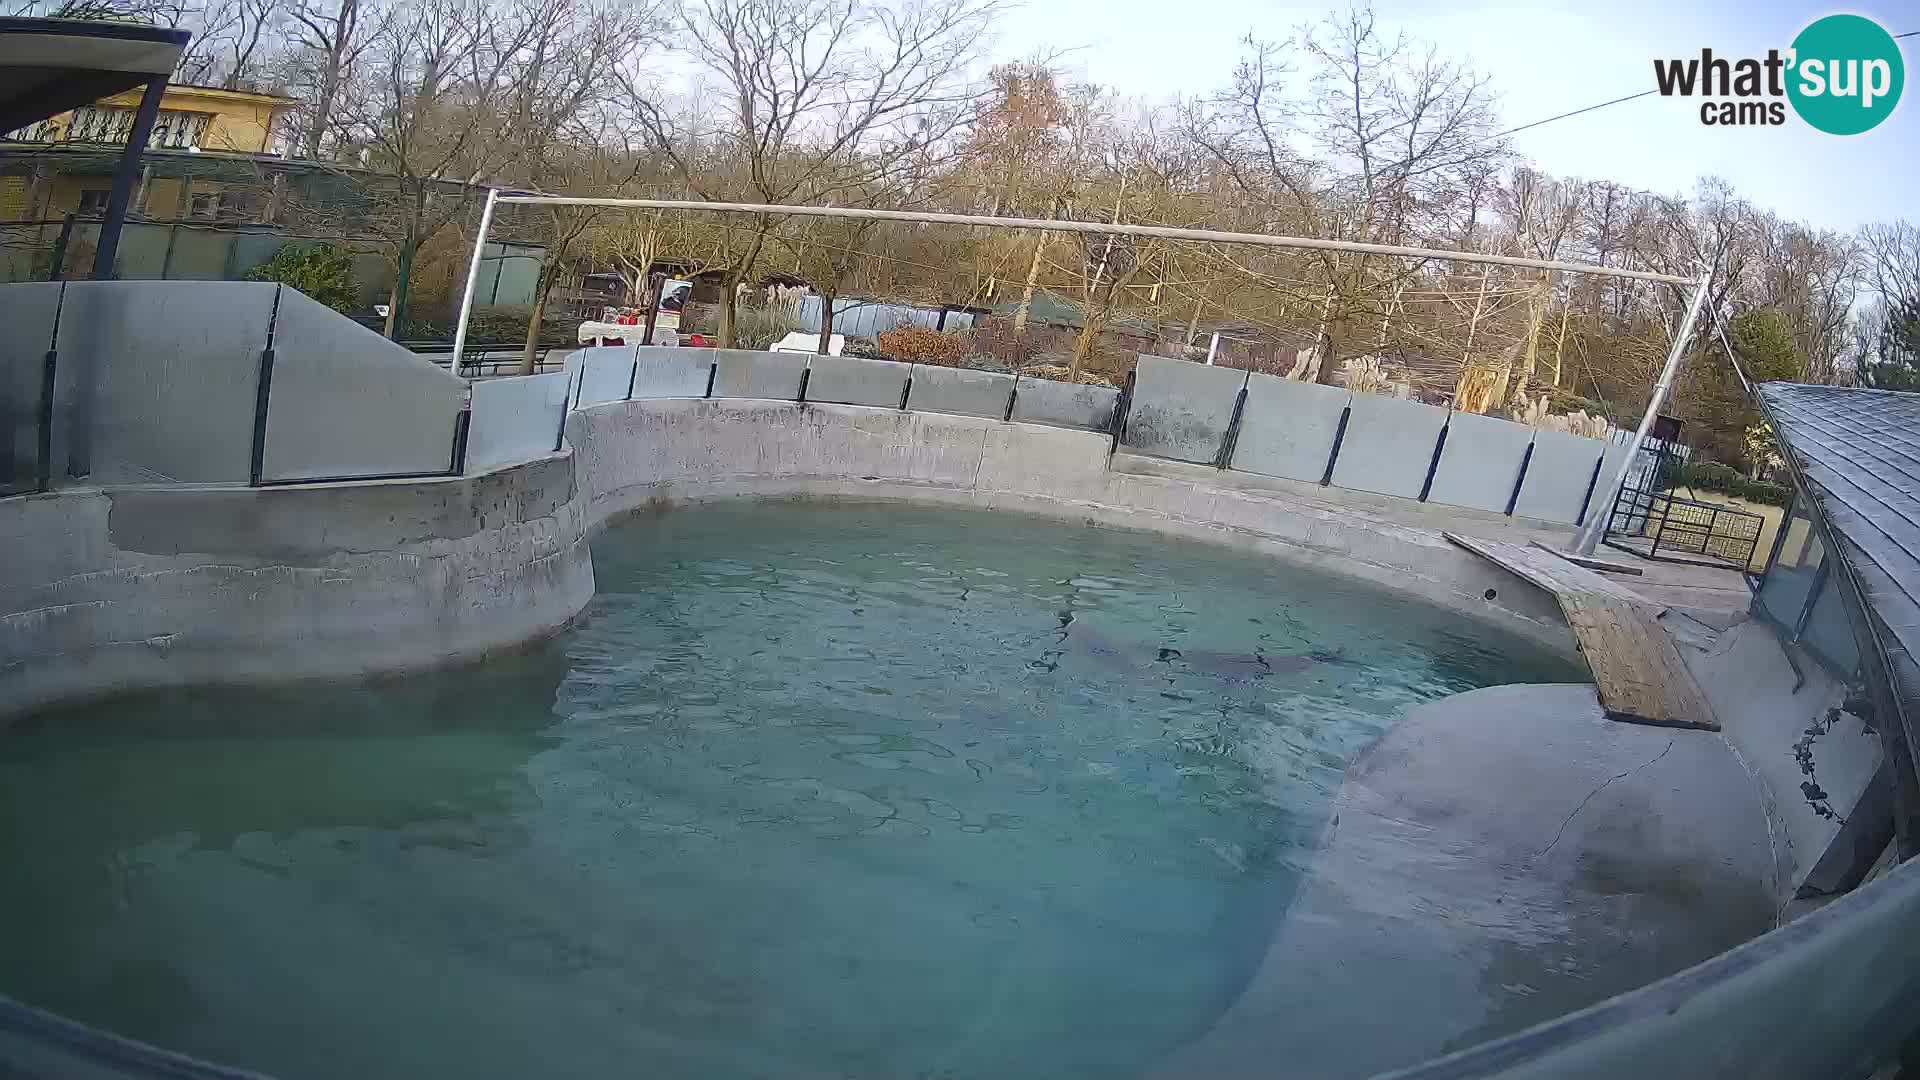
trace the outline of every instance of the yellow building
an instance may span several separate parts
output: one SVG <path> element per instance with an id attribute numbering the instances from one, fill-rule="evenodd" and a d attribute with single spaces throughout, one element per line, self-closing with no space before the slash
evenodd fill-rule
<path id="1" fill-rule="evenodd" d="M 169 86 L 161 101 L 131 213 L 157 220 L 229 220 L 254 216 L 261 198 L 256 186 L 205 175 L 213 170 L 194 167 L 194 158 L 227 159 L 271 155 L 278 121 L 296 102 L 276 95 L 196 86 Z M 135 89 L 5 135 L 6 172 L 0 175 L 0 221 L 45 221 L 75 213 L 85 216 L 103 213 L 112 177 L 112 158 L 99 154 L 101 149 L 126 144 L 142 91 Z"/>

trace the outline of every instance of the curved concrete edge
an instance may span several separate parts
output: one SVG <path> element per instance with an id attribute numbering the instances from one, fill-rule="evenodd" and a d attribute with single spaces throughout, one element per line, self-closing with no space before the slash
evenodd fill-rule
<path id="1" fill-rule="evenodd" d="M 176 485 L 75 489 L 0 501 L 0 547 L 10 558 L 0 578 L 0 716 L 122 692 L 187 685 L 238 684 L 383 675 L 452 664 L 530 643 L 567 625 L 590 601 L 594 587 L 588 537 L 609 518 L 641 509 L 724 498 L 894 499 L 1029 513 L 1211 542 L 1369 581 L 1416 596 L 1572 657 L 1573 639 L 1553 602 L 1428 531 L 1279 491 L 1244 490 L 1197 478 L 1112 471 L 1106 434 L 972 417 L 854 406 L 725 399 L 661 399 L 609 403 L 570 414 L 567 451 L 473 476 L 262 488 Z"/>
<path id="2" fill-rule="evenodd" d="M 569 623 L 588 603 L 594 590 L 586 517 L 577 498 L 572 455 L 563 453 L 472 477 L 265 488 L 174 486 L 63 491 L 0 502 L 0 545 L 9 562 L 0 590 L 0 715 L 125 692 L 183 685 L 255 683 L 396 673 L 469 660 L 545 637 Z"/>
<path id="3" fill-rule="evenodd" d="M 720 399 L 669 399 L 610 403 L 574 412 L 568 419 L 566 436 L 578 455 L 582 498 L 595 524 L 632 511 L 727 498 L 897 499 L 1032 513 L 1221 544 L 1395 588 L 1574 658 L 1574 641 L 1554 600 L 1445 541 L 1438 533 L 1272 491 L 1246 490 L 1196 479 L 1110 471 L 1110 438 L 1104 434 L 969 417 L 851 406 Z"/>

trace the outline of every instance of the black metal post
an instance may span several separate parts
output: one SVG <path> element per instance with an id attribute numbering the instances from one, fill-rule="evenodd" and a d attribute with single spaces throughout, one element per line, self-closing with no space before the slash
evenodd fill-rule
<path id="1" fill-rule="evenodd" d="M 158 76 L 148 83 L 137 110 L 124 152 L 115 173 L 96 251 L 92 280 L 114 280 L 117 276 L 117 248 L 140 161 L 146 149 L 167 82 L 166 76 Z"/>
<path id="2" fill-rule="evenodd" d="M 48 281 L 58 281 L 63 279 L 65 258 L 76 222 L 77 215 L 69 212 L 65 216 L 52 253 L 52 263 Z"/>
<path id="3" fill-rule="evenodd" d="M 662 277 L 657 283 L 650 280 L 649 284 L 653 293 L 653 299 L 648 308 L 645 325 L 640 344 L 644 346 L 652 346 L 654 338 L 659 308 L 664 296 L 664 284 L 666 279 Z"/>
<path id="4" fill-rule="evenodd" d="M 41 389 L 36 415 L 36 443 L 35 490 L 41 492 L 50 491 L 51 477 L 52 439 L 57 361 L 57 351 L 50 348 L 44 356 Z"/>

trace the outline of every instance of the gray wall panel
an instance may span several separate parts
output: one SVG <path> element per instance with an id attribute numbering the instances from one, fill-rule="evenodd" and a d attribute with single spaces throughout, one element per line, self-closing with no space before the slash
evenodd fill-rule
<path id="1" fill-rule="evenodd" d="M 194 482 L 245 482 L 250 476 L 256 392 L 261 354 L 267 343 L 277 284 L 232 282 L 90 281 L 67 283 L 58 332 L 60 412 L 55 423 L 70 458 L 87 412 L 91 411 L 90 477 L 94 483 Z M 56 473 L 69 463 L 56 458 Z M 84 382 L 92 382 L 91 404 Z"/>
<path id="2" fill-rule="evenodd" d="M 1504 513 L 1520 474 L 1520 466 L 1535 433 L 1531 427 L 1489 416 L 1455 412 L 1449 421 L 1447 438 L 1427 501 Z"/>
<path id="3" fill-rule="evenodd" d="M 1538 431 L 1535 437 L 1533 455 L 1515 507 L 1515 515 L 1572 525 L 1579 516 L 1594 469 L 1606 446 L 1601 440 L 1583 438 L 1562 432 Z"/>
<path id="4" fill-rule="evenodd" d="M 1342 415 L 1352 396 L 1345 388 L 1302 382 L 1273 375 L 1254 373 L 1249 376 L 1246 403 L 1231 465 L 1233 469 L 1317 483 L 1324 477 Z"/>
<path id="5" fill-rule="evenodd" d="M 470 475 L 503 465 L 527 461 L 555 451 L 569 397 L 569 376 L 565 371 L 546 374 L 475 381 L 472 385 L 466 473 Z"/>
<path id="6" fill-rule="evenodd" d="M 908 405 L 911 410 L 981 417 L 999 420 L 1004 418 L 1016 379 L 1012 375 L 947 367 L 915 364 L 912 368 Z"/>
<path id="7" fill-rule="evenodd" d="M 635 379 L 635 357 L 638 345 L 588 347 L 579 350 L 569 359 L 578 365 L 575 406 L 583 408 L 602 403 L 627 399 L 629 386 Z"/>
<path id="8" fill-rule="evenodd" d="M 1017 378 L 1012 421 L 1106 432 L 1111 429 L 1120 391 L 1113 387 L 1067 383 L 1027 376 Z"/>
<path id="9" fill-rule="evenodd" d="M 450 469 L 457 417 L 467 403 L 466 381 L 289 287 L 282 289 L 274 324 L 274 360 L 262 476 L 267 481 L 442 472 Z"/>
<path id="10" fill-rule="evenodd" d="M 806 395 L 808 401 L 894 408 L 898 408 L 912 368 L 909 364 L 857 357 L 813 355 L 809 357 L 809 371 Z"/>
<path id="11" fill-rule="evenodd" d="M 695 348 L 639 347 L 637 351 L 637 367 L 633 381 L 632 399 L 702 398 L 706 396 L 716 350 Z"/>
<path id="12" fill-rule="evenodd" d="M 1351 413 L 1331 479 L 1333 485 L 1399 497 L 1418 498 L 1425 481 L 1441 429 L 1448 419 L 1448 410 L 1407 400 L 1369 394 L 1354 394 L 1350 404 Z"/>
<path id="13" fill-rule="evenodd" d="M 1239 390 L 1246 384 L 1248 372 L 1140 353 L 1137 360 L 1133 395 L 1121 444 L 1136 452 L 1190 462 L 1209 463 L 1215 461 L 1225 438 Z"/>
<path id="14" fill-rule="evenodd" d="M 808 354 L 737 350 L 706 350 L 712 352 L 715 368 L 712 396 L 794 401 L 798 398 L 803 375 L 811 358 Z"/>
<path id="15" fill-rule="evenodd" d="M 39 408 L 43 393 L 45 355 L 52 346 L 62 284 L 58 282 L 0 284 L 0 326 L 7 330 L 0 338 L 0 491 L 28 490 L 37 486 L 40 435 Z"/>

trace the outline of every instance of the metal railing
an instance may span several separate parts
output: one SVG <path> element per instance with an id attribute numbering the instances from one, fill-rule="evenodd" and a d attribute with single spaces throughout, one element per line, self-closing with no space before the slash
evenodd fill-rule
<path id="1" fill-rule="evenodd" d="M 1607 524 L 1605 542 L 1608 546 L 1656 560 L 1724 565 L 1748 572 L 1765 526 L 1764 516 L 1715 503 L 1679 497 L 1667 492 L 1629 485 L 1623 486 L 1615 500 Z"/>

